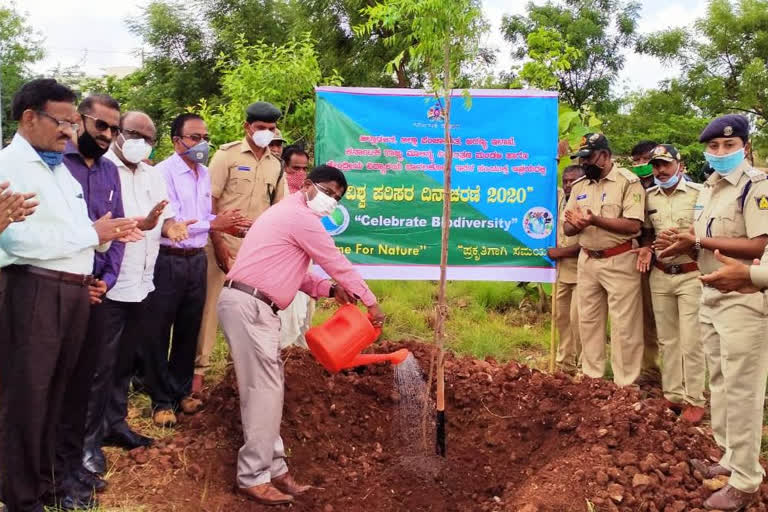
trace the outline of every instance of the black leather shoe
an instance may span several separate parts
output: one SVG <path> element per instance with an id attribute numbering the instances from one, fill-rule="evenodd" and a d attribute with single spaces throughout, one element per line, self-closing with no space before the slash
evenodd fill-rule
<path id="1" fill-rule="evenodd" d="M 113 430 L 110 434 L 105 437 L 103 441 L 103 445 L 108 446 L 114 446 L 130 450 L 140 447 L 145 447 L 150 446 L 154 443 L 154 439 L 139 434 L 126 426 L 126 427 Z"/>
<path id="2" fill-rule="evenodd" d="M 86 487 L 93 490 L 98 493 L 102 492 L 106 489 L 108 485 L 106 481 L 93 473 L 84 468 L 82 468 L 75 471 L 74 474 L 75 479 Z"/>
<path id="3" fill-rule="evenodd" d="M 75 493 L 64 493 L 66 494 L 49 495 L 44 501 L 48 507 L 54 508 L 58 511 L 66 511 L 84 509 L 98 508 L 99 504 L 97 499 L 91 495 L 81 496 Z"/>
<path id="4" fill-rule="evenodd" d="M 104 474 L 107 468 L 106 458 L 101 448 L 86 448 L 84 451 L 82 463 L 84 468 L 92 473 L 99 475 Z"/>

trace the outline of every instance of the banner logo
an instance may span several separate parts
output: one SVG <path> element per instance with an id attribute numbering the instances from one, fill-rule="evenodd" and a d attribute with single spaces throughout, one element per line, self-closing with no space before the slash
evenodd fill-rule
<path id="1" fill-rule="evenodd" d="M 445 117 L 442 107 L 439 103 L 434 103 L 427 112 L 427 118 L 431 121 L 444 121 Z"/>
<path id="2" fill-rule="evenodd" d="M 526 212 L 523 218 L 523 227 L 526 234 L 530 237 L 536 239 L 542 239 L 547 237 L 553 232 L 554 220 L 550 211 L 543 207 L 533 207 Z"/>
<path id="3" fill-rule="evenodd" d="M 328 216 L 322 218 L 322 223 L 328 233 L 332 236 L 336 236 L 342 234 L 348 228 L 350 221 L 350 216 L 348 210 L 342 205 L 338 205 L 336 209 Z"/>

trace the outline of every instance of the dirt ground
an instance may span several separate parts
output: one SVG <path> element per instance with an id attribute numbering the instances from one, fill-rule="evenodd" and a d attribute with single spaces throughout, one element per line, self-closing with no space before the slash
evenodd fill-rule
<path id="1" fill-rule="evenodd" d="M 585 378 L 579 383 L 561 374 L 551 376 L 515 363 L 505 364 L 448 356 L 446 367 L 447 397 L 447 456 L 443 459 L 420 451 L 418 442 L 404 443 L 395 426 L 399 396 L 394 385 L 393 368 L 387 365 L 365 367 L 330 376 L 307 352 L 294 349 L 285 352 L 286 394 L 282 433 L 289 455 L 288 463 L 296 479 L 318 487 L 289 507 L 262 507 L 234 494 L 236 454 L 243 438 L 233 374 L 209 391 L 206 410 L 182 421 L 177 435 L 148 450 L 140 449 L 117 458 L 109 489 L 102 497 L 103 505 L 143 504 L 148 511 L 198 511 L 213 512 L 281 510 L 324 512 L 503 511 L 527 512 L 584 511 L 668 512 L 699 511 L 712 489 L 724 484 L 720 481 L 704 481 L 687 463 L 693 457 L 717 459 L 720 454 L 706 428 L 692 427 L 681 421 L 657 399 L 645 398 L 636 389 L 618 389 L 610 382 Z M 427 375 L 431 346 L 416 344 L 377 344 L 377 352 L 409 347 Z M 768 485 L 762 485 L 759 502 L 747 511 L 767 511 Z M 429 434 L 430 450 L 434 445 L 434 434 Z"/>

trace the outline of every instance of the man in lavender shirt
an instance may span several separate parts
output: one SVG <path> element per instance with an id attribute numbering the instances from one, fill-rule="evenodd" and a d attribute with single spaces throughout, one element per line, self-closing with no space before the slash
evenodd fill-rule
<path id="1" fill-rule="evenodd" d="M 176 411 L 180 409 L 187 414 L 194 414 L 202 405 L 201 401 L 190 396 L 198 337 L 206 294 L 207 259 L 204 250 L 211 229 L 242 237 L 250 224 L 237 210 L 221 212 L 218 216 L 212 215 L 211 179 L 205 164 L 208 159 L 208 130 L 202 118 L 195 114 L 187 113 L 179 116 L 171 123 L 171 136 L 175 151 L 173 155 L 156 165 L 155 169 L 164 176 L 168 190 L 168 198 L 178 221 L 196 220 L 188 229 L 190 238 L 175 244 L 167 238 L 162 238 L 154 276 L 155 291 L 149 299 L 148 333 L 142 353 L 145 366 L 145 384 L 152 400 L 153 420 L 159 426 L 173 426 L 176 422 Z"/>

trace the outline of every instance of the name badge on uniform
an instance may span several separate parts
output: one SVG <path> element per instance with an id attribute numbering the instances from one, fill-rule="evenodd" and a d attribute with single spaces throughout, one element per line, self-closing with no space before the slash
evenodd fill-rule
<path id="1" fill-rule="evenodd" d="M 694 207 L 695 210 L 703 210 L 704 206 L 704 205 L 699 204 L 695 204 Z"/>
<path id="2" fill-rule="evenodd" d="M 578 200 L 582 200 L 587 198 L 587 194 L 580 194 L 582 195 L 578 195 L 576 199 Z"/>
<path id="3" fill-rule="evenodd" d="M 237 169 L 239 171 L 246 171 L 246 172 L 251 170 L 251 167 L 247 166 L 238 166 Z"/>

